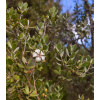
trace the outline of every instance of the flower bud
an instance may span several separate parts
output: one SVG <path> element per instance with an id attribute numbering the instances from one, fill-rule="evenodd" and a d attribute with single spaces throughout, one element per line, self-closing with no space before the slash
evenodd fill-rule
<path id="1" fill-rule="evenodd" d="M 43 98 L 45 95 L 43 92 L 42 94 Z"/>
<path id="2" fill-rule="evenodd" d="M 27 63 L 29 62 L 25 62 L 25 65 L 29 64 Z"/>
<path id="3" fill-rule="evenodd" d="M 45 88 L 45 92 L 47 92 L 47 88 Z"/>

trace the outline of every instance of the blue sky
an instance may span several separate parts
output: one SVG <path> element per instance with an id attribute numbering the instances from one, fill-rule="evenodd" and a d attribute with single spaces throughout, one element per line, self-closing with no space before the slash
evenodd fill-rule
<path id="1" fill-rule="evenodd" d="M 62 7 L 62 12 L 60 13 L 64 13 L 68 10 L 70 10 L 70 12 L 74 12 L 73 11 L 75 5 L 75 1 L 74 3 L 75 0 L 65 0 L 61 0 L 60 4 L 64 5 Z M 76 0 L 80 2 L 79 3 L 80 5 L 82 2 L 82 0 Z M 88 1 L 91 5 L 92 1 L 92 0 L 88 0 Z M 55 1 L 57 0 L 53 0 Z"/>

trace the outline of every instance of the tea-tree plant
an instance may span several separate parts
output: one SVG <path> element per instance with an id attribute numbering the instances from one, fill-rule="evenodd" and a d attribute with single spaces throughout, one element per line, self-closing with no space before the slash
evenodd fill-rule
<path id="1" fill-rule="evenodd" d="M 39 22 L 37 20 L 37 25 L 32 27 L 30 27 L 30 23 L 32 23 L 27 19 L 22 16 L 27 13 L 28 9 L 28 4 L 26 3 L 19 3 L 17 9 L 11 8 L 7 9 L 6 18 L 6 25 L 7 23 L 6 29 L 7 33 L 6 50 L 6 66 L 7 76 L 6 74 L 7 84 L 7 99 L 14 100 L 14 99 L 19 100 L 62 100 L 64 95 L 65 95 L 64 89 L 66 86 L 66 84 L 73 83 L 76 78 L 82 78 L 89 74 L 91 74 L 87 72 L 92 68 L 93 62 L 93 58 L 92 60 L 90 56 L 83 56 L 78 54 L 79 49 L 78 51 L 77 45 L 70 45 L 66 48 L 64 44 L 57 37 L 57 31 L 59 27 L 54 27 L 58 22 L 58 26 L 60 25 L 59 22 L 59 17 L 62 15 L 58 14 L 58 13 L 56 8 L 54 7 L 49 10 L 49 15 L 45 16 L 41 16 L 43 21 Z M 38 32 L 31 36 L 30 35 L 30 29 L 31 29 L 33 28 Z"/>

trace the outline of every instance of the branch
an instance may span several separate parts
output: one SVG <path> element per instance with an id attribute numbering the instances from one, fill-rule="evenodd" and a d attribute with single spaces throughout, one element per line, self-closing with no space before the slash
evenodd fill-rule
<path id="1" fill-rule="evenodd" d="M 48 97 L 50 94 L 54 89 L 60 82 L 57 83 L 53 86 L 51 90 L 47 95 L 48 96 L 44 99 L 46 100 L 47 97 L 48 99 Z"/>
<path id="2" fill-rule="evenodd" d="M 37 90 L 35 82 L 36 83 L 35 77 L 34 79 L 35 69 L 34 67 L 33 74 L 33 78 L 34 86 L 36 93 L 37 97 L 36 95 L 37 99 L 38 100 L 40 100 L 39 95 L 38 97 Z"/>

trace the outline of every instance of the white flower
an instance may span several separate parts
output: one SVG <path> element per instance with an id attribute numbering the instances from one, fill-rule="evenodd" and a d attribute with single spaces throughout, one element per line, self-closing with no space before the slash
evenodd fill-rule
<path id="1" fill-rule="evenodd" d="M 42 61 L 40 60 L 45 60 L 45 57 L 43 52 L 38 49 L 36 49 L 34 53 L 33 51 L 33 57 L 35 57 L 37 62 Z"/>

